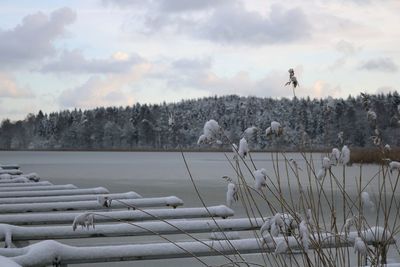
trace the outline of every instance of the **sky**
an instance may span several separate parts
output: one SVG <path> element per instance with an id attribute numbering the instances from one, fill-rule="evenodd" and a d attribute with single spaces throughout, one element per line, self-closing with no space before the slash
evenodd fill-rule
<path id="1" fill-rule="evenodd" d="M 14 120 L 24 119 L 28 113 L 36 113 L 40 110 L 46 113 L 75 108 L 87 109 L 103 106 L 124 106 L 136 103 L 166 103 L 208 96 L 233 94 L 252 96 L 280 98 L 293 96 L 292 88 L 284 85 L 289 78 L 288 69 L 293 68 L 299 83 L 295 96 L 317 98 L 331 96 L 337 98 L 357 95 L 361 92 L 374 93 L 386 93 L 398 90 L 400 61 L 400 1 L 396 0 L 166 0 L 36 0 L 1 0 L 0 5 L 0 120 L 7 118 Z"/>

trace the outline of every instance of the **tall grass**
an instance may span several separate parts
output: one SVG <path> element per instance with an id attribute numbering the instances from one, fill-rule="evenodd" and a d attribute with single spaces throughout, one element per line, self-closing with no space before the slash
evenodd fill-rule
<path id="1" fill-rule="evenodd" d="M 262 237 L 259 231 L 255 231 L 251 234 L 256 238 L 262 240 L 260 249 L 271 240 L 278 253 L 260 253 L 260 261 L 266 265 L 283 266 L 291 265 L 298 266 L 363 266 L 368 264 L 374 266 L 386 263 L 389 247 L 394 253 L 400 254 L 397 243 L 391 244 L 400 230 L 399 218 L 400 214 L 400 202 L 398 185 L 399 171 L 390 172 L 388 166 L 388 161 L 400 159 L 400 149 L 390 150 L 384 148 L 377 136 L 373 136 L 377 139 L 376 148 L 365 150 L 352 150 L 351 157 L 352 167 L 346 166 L 348 164 L 331 166 L 327 171 L 322 179 L 317 174 L 322 164 L 321 160 L 312 153 L 300 152 L 301 158 L 298 163 L 294 161 L 284 152 L 273 152 L 265 153 L 265 158 L 272 162 L 272 167 L 266 176 L 267 183 L 263 190 L 257 190 L 254 186 L 254 181 L 253 171 L 265 167 L 259 166 L 253 161 L 250 152 L 246 160 L 235 146 L 234 151 L 235 156 L 224 154 L 236 175 L 228 180 L 235 183 L 238 189 L 240 205 L 248 218 L 264 217 L 266 220 L 278 213 L 293 217 L 297 225 L 304 221 L 310 233 L 310 250 L 304 245 L 298 227 L 287 231 L 280 229 L 280 235 L 288 242 L 289 236 L 294 236 L 298 244 L 293 252 L 290 245 L 283 252 L 278 249 L 282 244 L 276 244 L 271 229 L 269 235 Z M 375 242 L 364 251 L 353 253 L 355 238 L 347 236 L 349 230 L 357 232 L 363 243 L 367 241 L 363 232 L 375 226 L 383 227 L 386 236 L 383 241 Z M 220 128 L 216 134 L 218 140 L 222 140 L 232 145 L 231 141 L 224 134 L 224 130 Z M 335 240 L 329 247 L 325 247 L 324 240 L 329 233 Z M 357 176 L 349 168 L 357 168 Z M 365 163 L 375 163 L 374 167 L 365 165 Z M 201 193 L 196 190 L 197 194 L 201 199 Z M 189 174 L 190 169 L 185 161 Z M 272 137 L 279 139 L 279 135 Z"/>
<path id="2" fill-rule="evenodd" d="M 309 153 L 301 153 L 302 160 L 298 164 L 294 164 L 285 153 L 271 153 L 265 156 L 271 159 L 273 167 L 269 172 L 265 189 L 261 193 L 253 187 L 253 171 L 264 166 L 258 166 L 251 158 L 251 153 L 249 158 L 226 156 L 237 176 L 231 179 L 238 185 L 240 206 L 244 209 L 246 214 L 249 218 L 274 216 L 277 212 L 290 214 L 300 225 L 300 221 L 306 217 L 307 210 L 311 210 L 311 219 L 308 226 L 312 235 L 310 242 L 314 249 L 306 252 L 302 247 L 298 229 L 294 229 L 290 234 L 296 237 L 299 243 L 299 248 L 294 251 L 289 247 L 287 251 L 281 254 L 269 253 L 260 253 L 260 259 L 265 265 L 282 266 L 362 266 L 369 264 L 376 266 L 387 262 L 387 255 L 391 239 L 400 232 L 400 202 L 398 185 L 399 175 L 398 171 L 390 173 L 385 161 L 373 168 L 374 172 L 365 172 L 363 163 L 351 166 L 359 170 L 357 176 L 348 176 L 349 167 L 341 165 L 333 166 L 322 180 L 318 180 L 316 176 L 320 162 L 312 157 L 316 155 Z M 349 240 L 347 245 L 343 246 L 343 240 L 339 240 L 345 231 L 346 219 L 356 218 L 352 231 L 358 231 L 362 239 L 361 231 L 369 229 L 373 226 L 381 226 L 392 236 L 387 236 L 387 242 L 376 243 L 369 248 L 366 255 L 353 254 L 353 240 Z M 321 242 L 327 232 L 337 237 L 337 247 L 334 243 L 330 248 L 323 248 Z M 368 192 L 374 204 L 374 208 L 365 206 L 361 197 L 362 192 Z M 394 244 L 390 247 L 394 254 L 399 253 L 398 244 Z M 256 238 L 262 238 L 259 231 L 255 231 L 251 234 Z M 281 236 L 286 237 L 288 233 L 281 232 Z M 267 209 L 267 215 L 260 211 Z"/>

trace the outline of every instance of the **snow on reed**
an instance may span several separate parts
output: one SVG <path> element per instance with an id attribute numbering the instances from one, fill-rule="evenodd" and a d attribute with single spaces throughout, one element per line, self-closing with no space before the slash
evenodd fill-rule
<path id="1" fill-rule="evenodd" d="M 342 148 L 340 158 L 340 162 L 344 165 L 348 165 L 350 161 L 350 150 L 345 144 Z"/>
<path id="2" fill-rule="evenodd" d="M 228 189 L 227 188 L 226 198 L 226 202 L 227 206 L 231 208 L 234 202 L 238 201 L 238 190 L 235 184 L 233 183 L 229 183 L 227 187 Z"/>
<path id="3" fill-rule="evenodd" d="M 254 186 L 257 191 L 261 192 L 263 187 L 266 187 L 266 171 L 264 168 L 260 168 L 262 169 L 256 170 L 253 173 L 255 179 L 254 182 Z"/>

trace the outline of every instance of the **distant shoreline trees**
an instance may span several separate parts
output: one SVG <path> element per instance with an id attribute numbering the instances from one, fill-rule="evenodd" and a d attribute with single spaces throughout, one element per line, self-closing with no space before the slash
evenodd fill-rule
<path id="1" fill-rule="evenodd" d="M 305 98 L 281 99 L 250 97 L 241 97 L 236 95 L 220 96 L 209 97 L 195 100 L 184 100 L 178 103 L 154 105 L 138 104 L 127 107 L 104 107 L 83 111 L 79 109 L 44 114 L 41 110 L 36 115 L 30 114 L 23 120 L 12 122 L 7 119 L 2 121 L 0 129 L 0 149 L 47 149 L 51 150 L 70 149 L 102 150 L 115 149 L 127 150 L 134 149 L 154 149 L 163 150 L 174 149 L 180 146 L 186 149 L 199 148 L 197 141 L 205 122 L 211 118 L 215 120 L 225 129 L 227 137 L 234 142 L 238 142 L 244 130 L 255 125 L 265 130 L 273 120 L 281 122 L 283 128 L 288 134 L 277 140 L 268 138 L 263 131 L 257 131 L 249 144 L 252 149 L 273 149 L 277 147 L 291 149 L 317 149 L 335 146 L 339 142 L 338 134 L 341 130 L 348 145 L 356 147 L 372 147 L 371 130 L 360 96 L 343 99 L 315 99 Z M 370 95 L 371 105 L 379 118 L 378 124 L 384 140 L 392 140 L 391 146 L 400 146 L 400 116 L 399 111 L 400 95 L 396 92 L 387 94 Z"/>

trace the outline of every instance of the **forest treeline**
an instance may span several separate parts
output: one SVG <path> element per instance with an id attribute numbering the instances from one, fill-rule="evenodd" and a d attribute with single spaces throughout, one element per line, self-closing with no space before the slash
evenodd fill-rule
<path id="1" fill-rule="evenodd" d="M 8 119 L 2 121 L 0 131 L 0 149 L 78 149 L 86 150 L 119 149 L 123 150 L 146 149 L 175 149 L 181 147 L 185 149 L 199 148 L 197 141 L 202 132 L 206 120 L 215 119 L 224 130 L 226 137 L 224 144 L 213 144 L 217 148 L 229 148 L 228 140 L 237 143 L 247 128 L 254 126 L 260 129 L 247 138 L 251 149 L 298 149 L 302 148 L 315 149 L 328 148 L 339 144 L 338 133 L 343 132 L 344 143 L 354 147 L 373 147 L 372 137 L 374 131 L 369 124 L 366 111 L 363 106 L 361 96 L 354 97 L 350 96 L 346 99 L 315 99 L 305 98 L 281 99 L 250 97 L 242 97 L 234 95 L 218 96 L 192 100 L 184 100 L 178 103 L 146 104 L 137 104 L 125 107 L 104 107 L 87 110 L 67 110 L 45 114 L 41 111 L 36 114 L 30 114 L 23 120 L 13 122 Z M 395 92 L 387 94 L 370 95 L 371 106 L 377 117 L 377 122 L 383 142 L 396 146 L 400 146 L 400 95 Z M 279 121 L 284 128 L 285 134 L 278 138 L 270 138 L 265 135 L 265 130 L 272 121 Z"/>

